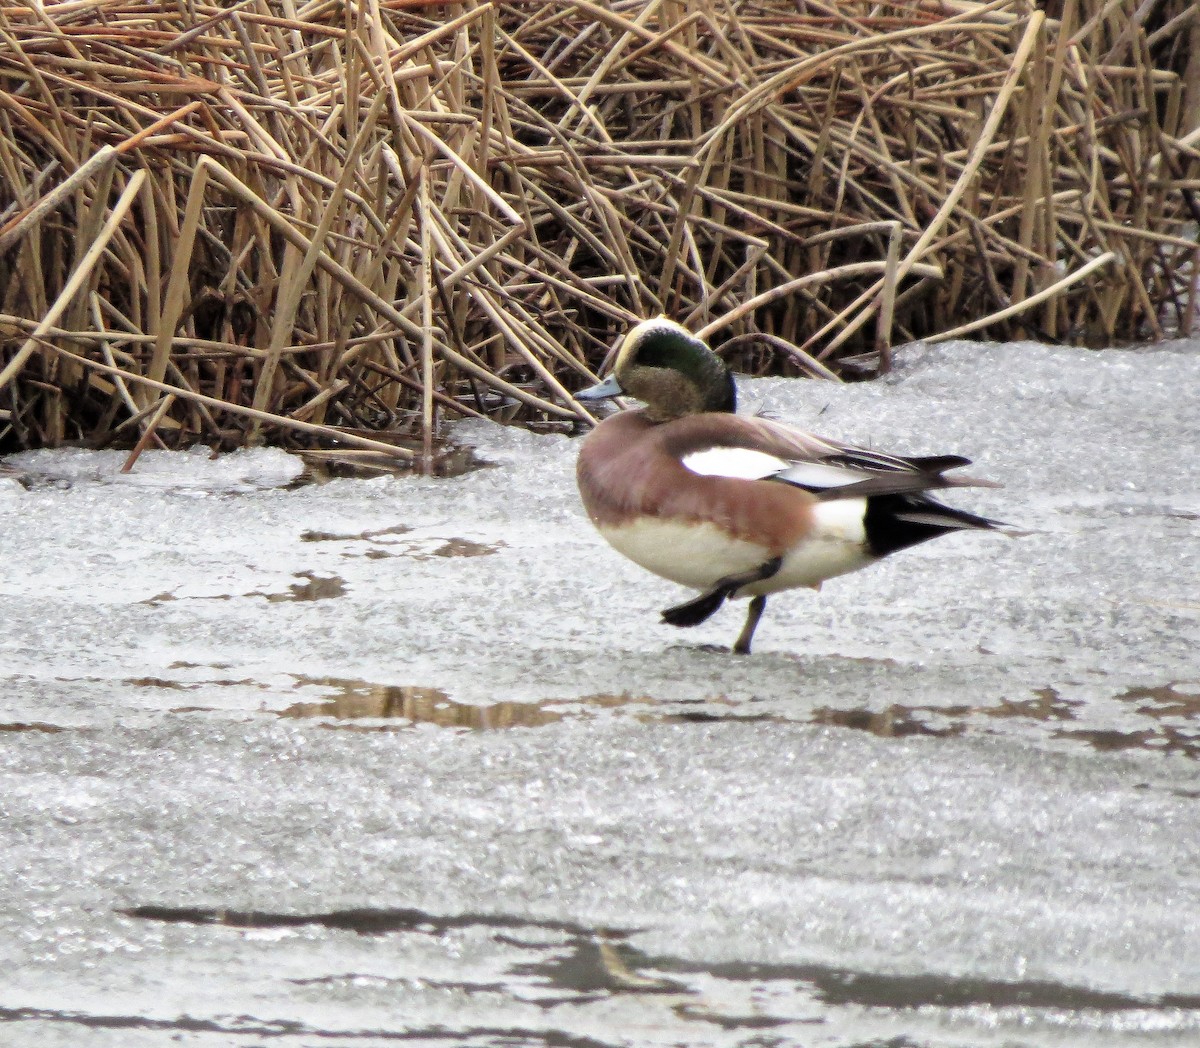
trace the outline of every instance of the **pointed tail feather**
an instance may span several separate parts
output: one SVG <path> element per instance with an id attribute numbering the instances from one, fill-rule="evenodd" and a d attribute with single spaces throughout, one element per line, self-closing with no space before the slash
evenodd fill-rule
<path id="1" fill-rule="evenodd" d="M 995 530 L 1008 528 L 1008 524 L 931 502 L 931 506 L 924 511 L 897 512 L 894 516 L 896 520 L 918 525 L 923 525 L 944 530 Z"/>
<path id="2" fill-rule="evenodd" d="M 874 555 L 880 557 L 954 531 L 963 530 L 998 530 L 1008 527 L 1004 523 L 946 506 L 925 495 L 908 493 L 868 497 L 864 523 L 869 547 Z"/>

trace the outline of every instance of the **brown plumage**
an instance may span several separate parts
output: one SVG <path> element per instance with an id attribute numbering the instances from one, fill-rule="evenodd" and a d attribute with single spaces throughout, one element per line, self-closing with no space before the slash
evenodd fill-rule
<path id="1" fill-rule="evenodd" d="M 592 400 L 628 392 L 646 401 L 646 408 L 610 415 L 585 439 L 577 463 L 578 488 L 591 521 L 611 545 L 650 572 L 702 591 L 699 597 L 664 611 L 665 622 L 690 626 L 704 620 L 728 598 L 752 597 L 748 618 L 733 650 L 747 653 L 768 593 L 801 586 L 818 587 L 824 579 L 856 570 L 894 551 L 958 529 L 993 530 L 998 523 L 941 505 L 926 494 L 933 489 L 989 483 L 943 474 L 969 462 L 958 456 L 908 458 L 876 453 L 816 437 L 782 423 L 734 414 L 737 393 L 727 368 L 705 344 L 668 319 L 660 318 L 639 323 L 624 338 L 609 380 L 576 396 Z"/>

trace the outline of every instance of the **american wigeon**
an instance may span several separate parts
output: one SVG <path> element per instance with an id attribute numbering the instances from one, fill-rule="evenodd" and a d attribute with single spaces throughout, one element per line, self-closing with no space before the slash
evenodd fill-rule
<path id="1" fill-rule="evenodd" d="M 824 580 L 862 568 L 891 553 L 950 532 L 967 529 L 994 530 L 1002 524 L 937 503 L 926 491 L 956 486 L 993 486 L 989 482 L 943 476 L 970 461 L 959 456 L 899 457 L 823 439 L 766 418 L 735 415 L 737 389 L 726 365 L 707 345 L 671 320 L 660 318 L 640 322 L 623 338 L 610 377 L 575 396 L 586 401 L 626 394 L 644 402 L 645 407 L 609 415 L 585 438 L 577 462 L 577 482 L 586 511 L 599 532 L 615 549 L 654 574 L 703 592 L 697 597 L 661 612 L 664 622 L 691 627 L 708 619 L 727 599 L 751 596 L 748 614 L 733 651 L 747 654 L 768 594 L 796 587 L 819 588 Z"/>

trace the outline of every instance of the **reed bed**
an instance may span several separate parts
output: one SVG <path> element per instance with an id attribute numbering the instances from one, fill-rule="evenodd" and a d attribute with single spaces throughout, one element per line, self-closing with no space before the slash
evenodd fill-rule
<path id="1" fill-rule="evenodd" d="M 707 336 L 742 370 L 824 374 L 886 369 L 893 344 L 972 333 L 1108 344 L 1190 332 L 1197 315 L 1197 225 L 1200 213 L 1200 18 L 1194 0 L 1125 0 L 853 2 L 661 1 L 430 4 L 419 0 L 241 0 L 235 3 L 73 1 L 0 7 L 0 445 L 240 446 L 265 441 L 432 466 L 442 418 L 470 415 L 566 429 L 589 420 L 569 392 L 587 382 L 630 321 L 664 311 Z"/>

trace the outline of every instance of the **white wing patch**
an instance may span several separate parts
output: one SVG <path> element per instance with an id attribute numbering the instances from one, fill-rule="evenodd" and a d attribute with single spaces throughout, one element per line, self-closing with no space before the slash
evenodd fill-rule
<path id="1" fill-rule="evenodd" d="M 682 459 L 683 465 L 690 471 L 698 475 L 753 480 L 772 478 L 815 492 L 847 486 L 871 478 L 871 472 L 842 465 L 816 461 L 796 462 L 755 449 L 740 447 L 715 447 L 691 453 Z"/>
<path id="2" fill-rule="evenodd" d="M 686 455 L 682 460 L 684 466 L 694 474 L 752 480 L 767 478 L 786 469 L 791 465 L 788 461 L 758 450 L 736 447 L 716 447 Z"/>

